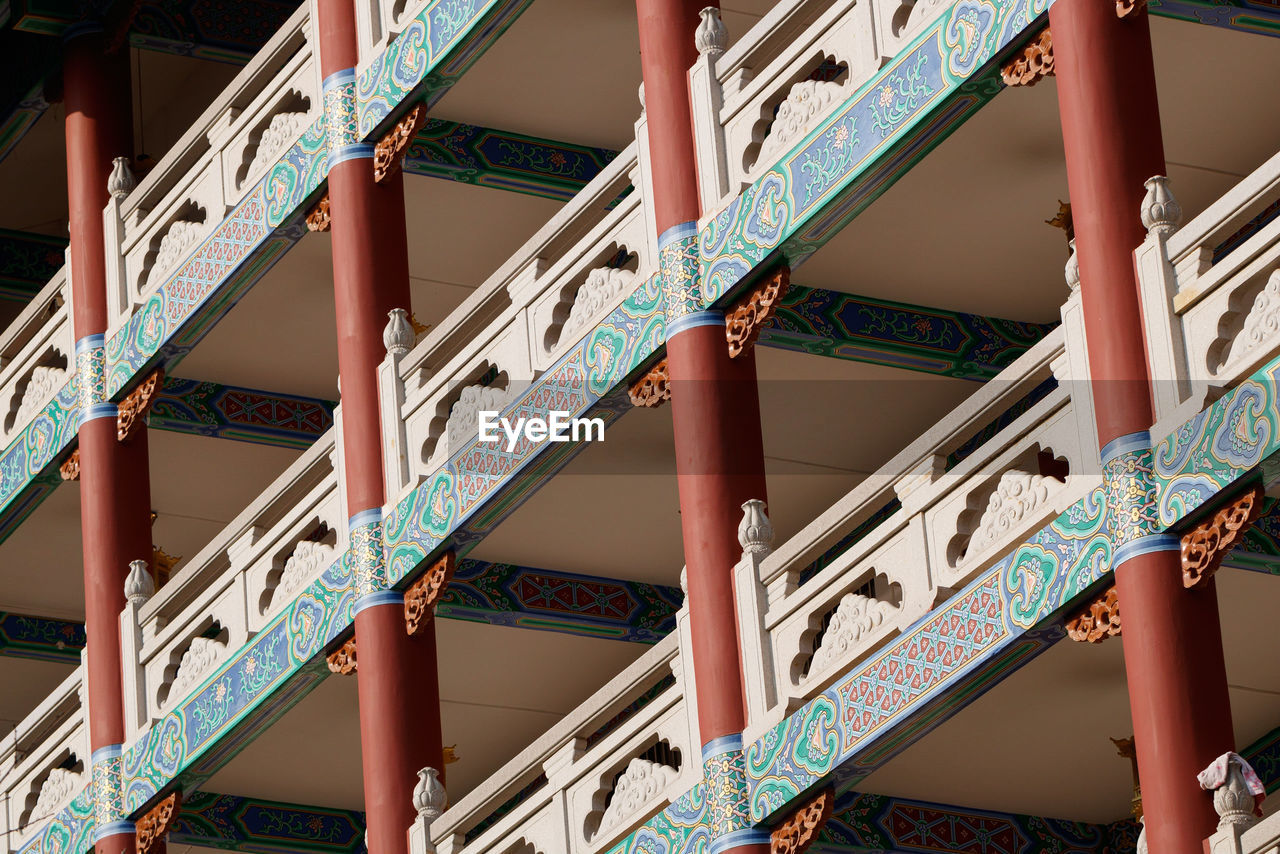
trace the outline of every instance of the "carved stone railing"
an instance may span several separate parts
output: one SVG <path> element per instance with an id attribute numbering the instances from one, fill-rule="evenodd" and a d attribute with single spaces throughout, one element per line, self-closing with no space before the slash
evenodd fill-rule
<path id="1" fill-rule="evenodd" d="M 234 651 L 245 643 L 343 553 L 346 537 L 345 515 L 340 503 L 333 430 L 318 440 L 200 552 L 181 564 L 171 579 L 153 594 L 147 587 L 150 579 L 140 579 L 120 620 L 124 651 L 127 743 L 196 688 Z"/>
<path id="2" fill-rule="evenodd" d="M 0 340 L 0 446 L 6 444 L 42 410 L 60 390 L 74 371 L 74 339 L 69 302 L 70 286 L 64 266 L 10 325 Z"/>
<path id="3" fill-rule="evenodd" d="M 691 694 L 678 652 L 683 643 L 674 633 L 662 640 L 484 782 L 431 822 L 421 820 L 410 829 L 411 849 L 418 854 L 433 850 L 426 845 L 428 838 L 440 854 L 522 851 L 530 850 L 547 854 L 586 854 L 606 849 L 691 787 L 701 776 L 699 743 L 685 698 Z"/>
<path id="4" fill-rule="evenodd" d="M 706 211 L 718 210 L 727 196 L 736 195 L 782 154 L 820 124 L 949 5 L 945 0 L 782 0 L 728 48 L 729 35 L 717 16 L 706 13 L 696 39 L 700 56 L 690 73 L 702 197 Z"/>
<path id="5" fill-rule="evenodd" d="M 1063 347 L 1079 331 L 1079 295 L 1073 295 L 1062 309 L 1066 322 L 771 554 L 746 553 L 735 571 L 745 670 L 765 677 L 747 680 L 749 718 L 748 741 L 768 729 L 1004 556 L 1007 551 L 1056 517 L 1101 482 L 1082 350 Z"/>
<path id="6" fill-rule="evenodd" d="M 82 669 L 78 668 L 0 741 L 0 789 L 5 801 L 0 827 L 4 832 L 8 850 L 17 850 L 23 842 L 67 804 L 88 783 L 90 759 L 81 677 Z"/>
<path id="7" fill-rule="evenodd" d="M 590 331 L 654 272 L 656 259 L 640 191 L 618 197 L 639 178 L 635 145 L 628 147 L 436 328 L 429 330 L 409 353 L 388 358 L 381 371 L 382 400 L 399 402 L 383 408 L 384 446 L 387 450 L 388 493 L 394 503 L 462 447 L 476 439 L 478 411 L 498 411 Z"/>
<path id="8" fill-rule="evenodd" d="M 1162 180 L 1150 182 L 1141 214 L 1148 227 L 1148 237 L 1135 253 L 1139 273 L 1149 351 L 1155 382 L 1158 434 L 1162 434 L 1210 404 L 1273 355 L 1280 346 L 1280 155 L 1276 154 L 1193 219 L 1180 227 L 1181 212 L 1172 196 L 1178 189 Z"/>
<path id="9" fill-rule="evenodd" d="M 309 35 L 308 6 L 301 7 L 242 70 L 150 172 L 131 190 L 122 190 L 107 207 L 104 216 L 108 263 L 109 328 L 114 331 L 199 245 L 322 113 L 319 73 Z"/>

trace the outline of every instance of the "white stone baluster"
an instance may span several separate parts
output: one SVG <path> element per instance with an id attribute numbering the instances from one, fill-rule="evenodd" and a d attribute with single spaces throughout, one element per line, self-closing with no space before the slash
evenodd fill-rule
<path id="1" fill-rule="evenodd" d="M 148 725 L 145 672 L 141 659 L 143 640 L 141 610 L 155 593 L 155 586 L 147 562 L 142 559 L 130 562 L 130 569 L 124 587 L 126 603 L 120 617 L 123 692 L 125 711 L 126 741 L 131 741 Z"/>
<path id="2" fill-rule="evenodd" d="M 775 664 L 765 622 L 768 606 L 768 594 L 762 579 L 761 564 L 771 554 L 774 531 L 763 501 L 753 498 L 742 505 L 744 514 L 738 528 L 738 540 L 743 551 L 741 559 L 734 570 L 742 660 L 745 676 L 744 685 L 749 721 L 758 721 L 777 703 L 777 680 L 775 676 Z"/>

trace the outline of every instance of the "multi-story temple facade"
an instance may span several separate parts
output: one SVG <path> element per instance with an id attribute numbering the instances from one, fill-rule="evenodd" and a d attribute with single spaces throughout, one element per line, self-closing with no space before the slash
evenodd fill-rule
<path id="1" fill-rule="evenodd" d="M 1280 597 L 1280 187 L 1280 7 L 1270 0 L 737 0 L 722 8 L 675 0 L 11 0 L 0 5 L 0 419 L 0 826 L 9 854 L 304 854 L 840 854 L 1252 854 L 1274 850 L 1280 831 L 1264 795 L 1280 785 L 1280 646 L 1270 634 Z"/>

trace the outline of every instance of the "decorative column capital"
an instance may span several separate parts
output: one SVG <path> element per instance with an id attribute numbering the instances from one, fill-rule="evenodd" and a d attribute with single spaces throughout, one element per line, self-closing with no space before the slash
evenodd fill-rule
<path id="1" fill-rule="evenodd" d="M 814 842 L 822 828 L 832 815 L 835 798 L 834 791 L 830 786 L 821 791 L 807 803 L 799 807 L 781 824 L 772 831 L 770 848 L 771 854 L 803 854 Z"/>
<path id="2" fill-rule="evenodd" d="M 1064 269 L 1064 276 L 1069 289 L 1072 294 L 1076 293 L 1080 287 L 1080 273 L 1076 242 L 1075 238 L 1070 238 L 1069 243 L 1070 253 Z"/>
<path id="3" fill-rule="evenodd" d="M 438 558 L 421 578 L 416 581 L 405 593 L 404 609 L 407 634 L 417 636 L 434 616 L 435 605 L 442 597 L 454 575 L 456 564 L 455 553 L 451 548 Z"/>
<path id="4" fill-rule="evenodd" d="M 336 650 L 327 656 L 327 666 L 331 672 L 340 675 L 348 675 L 357 672 L 357 658 L 356 639 L 353 635 Z"/>
<path id="5" fill-rule="evenodd" d="M 412 794 L 412 802 L 418 817 L 424 820 L 428 825 L 442 815 L 447 803 L 447 794 L 445 788 L 438 778 L 438 770 L 431 767 L 425 767 L 418 771 L 418 782 Z"/>
<path id="6" fill-rule="evenodd" d="M 766 514 L 766 503 L 759 499 L 751 499 L 742 504 L 744 514 L 737 530 L 739 544 L 746 554 L 769 553 L 774 536 L 774 530 L 771 522 Z"/>
<path id="7" fill-rule="evenodd" d="M 734 359 L 754 344 L 764 326 L 775 314 L 779 303 L 788 290 L 790 282 L 790 267 L 784 264 L 778 267 L 772 274 L 757 284 L 750 293 L 725 314 L 725 331 L 730 357 Z"/>
<path id="8" fill-rule="evenodd" d="M 709 6 L 699 10 L 700 22 L 695 33 L 695 46 L 700 56 L 707 56 L 716 57 L 724 53 L 728 40 L 727 28 L 723 22 L 719 7 L 715 6 Z"/>
<path id="9" fill-rule="evenodd" d="M 400 308 L 395 308 L 388 312 L 388 321 L 383 332 L 383 342 L 389 355 L 397 359 L 407 354 L 412 348 L 416 341 L 415 329 L 411 326 L 407 310 Z"/>
<path id="10" fill-rule="evenodd" d="M 670 381 L 669 376 L 668 361 L 665 357 L 656 364 L 643 376 L 631 385 L 629 392 L 629 396 L 632 406 L 654 408 L 671 399 Z"/>
<path id="11" fill-rule="evenodd" d="M 1073 617 L 1067 620 L 1066 627 L 1068 636 L 1071 640 L 1079 642 L 1098 643 L 1121 634 L 1121 619 L 1116 588 L 1112 585 Z"/>
<path id="12" fill-rule="evenodd" d="M 181 803 L 181 790 L 175 790 L 139 819 L 136 826 L 137 854 L 147 854 L 159 842 L 163 841 L 177 816 Z"/>
<path id="13" fill-rule="evenodd" d="M 1173 233 L 1181 223 L 1183 215 L 1182 208 L 1172 193 L 1167 176 L 1153 176 L 1145 181 L 1146 193 L 1142 201 L 1140 213 L 1141 220 L 1148 233 L 1160 236 L 1167 236 Z"/>
<path id="14" fill-rule="evenodd" d="M 1029 42 L 1000 70 L 1002 79 L 1006 86 L 1032 86 L 1049 76 L 1055 75 L 1052 35 L 1049 27 L 1045 27 L 1038 35 Z"/>
<path id="15" fill-rule="evenodd" d="M 125 598 L 130 604 L 143 605 L 155 594 L 155 584 L 146 561 L 142 560 L 135 560 L 129 563 L 129 572 L 124 587 Z"/>
<path id="16" fill-rule="evenodd" d="M 307 214 L 305 220 L 307 229 L 312 232 L 327 232 L 330 228 L 330 203 L 329 194 L 327 190 Z"/>
<path id="17" fill-rule="evenodd" d="M 1265 798 L 1266 790 L 1250 765 L 1244 758 L 1233 752 L 1223 754 L 1196 776 L 1201 789 L 1213 792 L 1213 805 L 1219 817 L 1218 830 L 1236 829 L 1239 833 L 1258 823 L 1258 804 Z"/>
<path id="18" fill-rule="evenodd" d="M 390 130 L 375 145 L 373 161 L 375 182 L 380 182 L 400 172 L 404 155 L 412 142 L 425 123 L 427 116 L 427 106 L 423 103 L 419 103 L 411 110 Z"/>
<path id="19" fill-rule="evenodd" d="M 1184 587 L 1196 590 L 1206 585 L 1226 556 L 1240 541 L 1261 515 L 1265 493 L 1260 485 L 1255 485 L 1181 537 L 1181 561 Z"/>
<path id="20" fill-rule="evenodd" d="M 108 179 L 107 188 L 110 195 L 114 199 L 122 201 L 137 187 L 137 181 L 127 157 L 115 157 L 113 162 L 112 170 Z"/>

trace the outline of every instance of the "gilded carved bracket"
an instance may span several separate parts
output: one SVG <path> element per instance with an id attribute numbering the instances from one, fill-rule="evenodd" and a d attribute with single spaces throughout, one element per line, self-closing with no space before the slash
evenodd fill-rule
<path id="1" fill-rule="evenodd" d="M 117 437 L 120 442 L 129 440 L 145 422 L 145 418 L 163 384 L 164 373 L 162 368 L 157 368 L 119 404 L 117 415 Z"/>
<path id="2" fill-rule="evenodd" d="M 77 481 L 80 477 L 80 449 L 77 447 L 65 461 L 59 466 L 59 472 L 60 476 L 63 481 Z"/>
<path id="3" fill-rule="evenodd" d="M 373 161 L 375 182 L 380 182 L 396 174 L 400 171 L 406 150 L 424 124 L 427 116 L 426 104 L 419 103 L 376 143 Z"/>
<path id="4" fill-rule="evenodd" d="M 742 300 L 726 313 L 726 336 L 730 358 L 735 358 L 750 347 L 757 339 L 765 323 L 775 314 L 779 302 L 788 290 L 790 282 L 790 267 L 784 264 L 779 267 L 768 277 L 763 280 Z"/>
<path id="5" fill-rule="evenodd" d="M 416 581 L 406 592 L 404 606 L 407 633 L 411 636 L 417 636 L 434 616 L 435 605 L 443 595 L 454 575 L 456 563 L 454 550 L 450 549 L 438 558 L 423 576 Z"/>
<path id="6" fill-rule="evenodd" d="M 1146 8 L 1146 0 L 1116 0 L 1116 14 L 1121 19 L 1129 17 Z"/>
<path id="7" fill-rule="evenodd" d="M 330 227 L 329 195 L 327 191 L 325 193 L 310 211 L 306 215 L 306 226 L 309 231 L 316 232 L 328 232 Z"/>
<path id="8" fill-rule="evenodd" d="M 1181 562 L 1184 586 L 1190 590 L 1203 587 L 1218 569 L 1226 556 L 1243 538 L 1245 534 L 1260 516 L 1265 495 L 1261 486 L 1255 485 L 1181 537 Z"/>
<path id="9" fill-rule="evenodd" d="M 182 799 L 180 790 L 174 790 L 136 822 L 136 842 L 137 854 L 148 854 L 158 843 L 162 843 L 178 814 Z"/>
<path id="10" fill-rule="evenodd" d="M 354 636 L 346 641 L 342 646 L 327 656 L 327 664 L 330 671 L 339 675 L 349 675 L 357 671 L 357 661 L 356 640 Z"/>
<path id="11" fill-rule="evenodd" d="M 653 366 L 643 377 L 632 384 L 629 390 L 630 401 L 634 406 L 654 408 L 671 398 L 669 380 L 668 361 L 664 357 L 660 362 Z"/>
<path id="12" fill-rule="evenodd" d="M 833 788 L 829 787 L 820 792 L 807 803 L 798 808 L 781 824 L 772 831 L 770 854 L 803 854 L 816 839 L 822 828 L 832 815 L 835 797 Z"/>
<path id="13" fill-rule="evenodd" d="M 1052 35 L 1050 30 L 1047 26 L 1034 39 L 1029 42 L 1000 70 L 1002 79 L 1006 86 L 1033 86 L 1044 78 L 1055 74 Z"/>
<path id="14" fill-rule="evenodd" d="M 1119 636 L 1121 632 L 1121 620 L 1116 587 L 1112 585 L 1073 617 L 1067 620 L 1066 627 L 1068 636 L 1071 640 L 1079 642 L 1099 643 L 1110 637 Z"/>

